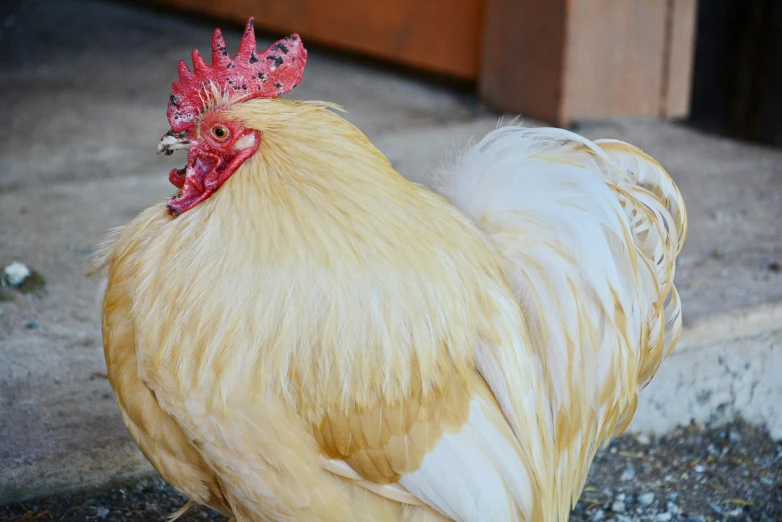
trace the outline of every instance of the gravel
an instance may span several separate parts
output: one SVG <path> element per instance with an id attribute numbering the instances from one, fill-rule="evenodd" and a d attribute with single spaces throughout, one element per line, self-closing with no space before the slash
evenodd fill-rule
<path id="1" fill-rule="evenodd" d="M 742 421 L 710 428 L 693 425 L 658 438 L 623 436 L 613 441 L 606 450 L 599 452 L 592 467 L 586 488 L 571 517 L 574 522 L 614 521 L 619 522 L 709 522 L 733 520 L 738 521 L 782 522 L 782 441 L 774 442 L 765 432 Z"/>
<path id="2" fill-rule="evenodd" d="M 774 442 L 766 432 L 740 420 L 732 424 L 709 428 L 693 425 L 659 438 L 625 435 L 613 441 L 608 448 L 599 452 L 592 468 L 587 486 L 571 517 L 573 522 L 700 522 L 735 521 L 782 522 L 782 441 Z M 103 490 L 56 496 L 0 507 L 0 522 L 25 522 L 55 520 L 63 522 L 106 521 L 163 521 L 186 502 L 185 498 L 159 478 L 152 478 Z M 210 520 L 223 522 L 227 519 L 205 508 L 192 508 L 179 521 L 186 522 Z M 629 474 L 632 469 L 632 479 L 621 480 Z"/>

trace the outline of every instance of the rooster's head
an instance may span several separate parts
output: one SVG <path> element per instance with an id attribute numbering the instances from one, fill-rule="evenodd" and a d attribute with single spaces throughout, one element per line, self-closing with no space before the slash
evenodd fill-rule
<path id="1" fill-rule="evenodd" d="M 300 82 L 306 62 L 307 54 L 298 35 L 294 34 L 275 43 L 262 53 L 257 53 L 253 22 L 251 17 L 247 23 L 237 55 L 233 59 L 229 56 L 221 31 L 216 29 L 213 36 L 211 65 L 207 65 L 197 50 L 192 52 L 193 72 L 183 61 L 179 61 L 179 80 L 172 85 L 167 114 L 171 129 L 162 137 L 158 146 L 158 153 L 172 154 L 176 149 L 189 149 L 186 168 L 172 170 L 168 178 L 180 191 L 168 201 L 167 207 L 171 216 L 178 216 L 210 197 L 242 164 L 258 150 L 262 137 L 261 131 L 243 127 L 241 123 L 230 117 L 227 107 L 236 102 L 259 98 L 275 98 L 290 91 Z"/>

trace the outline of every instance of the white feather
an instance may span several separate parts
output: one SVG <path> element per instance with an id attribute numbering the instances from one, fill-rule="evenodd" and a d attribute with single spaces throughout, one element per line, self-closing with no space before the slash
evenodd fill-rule
<path id="1" fill-rule="evenodd" d="M 532 487 L 519 444 L 496 405 L 478 395 L 472 401 L 467 423 L 458 434 L 445 434 L 436 448 L 424 458 L 422 468 L 401 478 L 400 484 L 411 493 L 434 509 L 458 522 L 500 521 L 529 520 L 533 508 Z"/>

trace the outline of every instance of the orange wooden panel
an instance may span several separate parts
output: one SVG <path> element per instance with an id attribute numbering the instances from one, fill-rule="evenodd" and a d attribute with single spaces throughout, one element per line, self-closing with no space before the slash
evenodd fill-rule
<path id="1" fill-rule="evenodd" d="M 484 0 L 193 0 L 150 0 L 155 3 L 208 14 L 244 23 L 249 16 L 255 16 L 257 27 L 280 33 L 298 32 L 306 43 L 309 41 L 366 54 L 411 66 L 466 79 L 476 79 L 478 73 Z"/>

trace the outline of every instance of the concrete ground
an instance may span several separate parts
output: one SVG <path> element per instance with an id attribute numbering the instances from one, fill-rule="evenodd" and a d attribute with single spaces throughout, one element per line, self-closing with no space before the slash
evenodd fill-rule
<path id="1" fill-rule="evenodd" d="M 0 249 L 0 267 L 15 260 L 25 262 L 46 278 L 45 292 L 39 295 L 8 294 L 14 299 L 0 303 L 0 503 L 148 474 L 151 469 L 131 442 L 121 422 L 105 375 L 94 283 L 81 277 L 86 260 L 105 229 L 124 223 L 145 207 L 173 192 L 166 175 L 172 166 L 181 166 L 181 156 L 157 157 L 153 151 L 166 128 L 165 109 L 178 58 L 187 58 L 194 47 L 208 50 L 213 24 L 117 3 L 26 0 L 0 7 Z M 578 130 L 589 138 L 612 137 L 635 143 L 657 158 L 674 175 L 688 204 L 691 229 L 677 272 L 686 326 L 681 344 L 643 395 L 632 430 L 660 433 L 691 421 L 724 421 L 740 415 L 782 436 L 782 152 L 701 134 L 681 125 L 649 120 L 621 120 L 592 125 Z M 472 95 L 453 87 L 420 80 L 313 48 L 303 84 L 294 92 L 296 98 L 329 100 L 346 106 L 350 119 L 363 129 L 404 175 L 421 183 L 448 152 L 495 127 L 499 116 L 478 108 Z M 233 26 L 226 33 L 229 47 L 236 48 L 239 32 Z"/>

